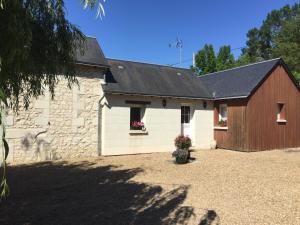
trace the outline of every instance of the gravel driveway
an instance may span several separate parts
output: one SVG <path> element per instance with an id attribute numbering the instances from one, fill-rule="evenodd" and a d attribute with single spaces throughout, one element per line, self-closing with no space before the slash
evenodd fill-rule
<path id="1" fill-rule="evenodd" d="M 105 225 L 130 224 L 192 224 L 207 225 L 220 224 L 224 225 L 247 224 L 260 224 L 300 225 L 300 150 L 271 151 L 251 153 L 246 153 L 224 150 L 202 150 L 191 153 L 197 160 L 185 165 L 175 165 L 171 159 L 170 153 L 161 153 L 125 156 L 103 157 L 78 161 L 68 161 L 46 162 L 24 165 L 17 165 L 9 168 L 9 180 L 11 188 L 11 197 L 0 204 L 0 224 L 101 224 Z"/>

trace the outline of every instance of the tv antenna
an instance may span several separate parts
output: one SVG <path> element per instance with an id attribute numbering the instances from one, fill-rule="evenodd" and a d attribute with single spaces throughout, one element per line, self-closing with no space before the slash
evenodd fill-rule
<path id="1" fill-rule="evenodd" d="M 169 45 L 170 48 L 174 47 L 178 49 L 179 49 L 179 63 L 181 66 L 182 60 L 182 53 L 183 43 L 181 39 L 177 37 L 176 41 L 170 44 Z"/>

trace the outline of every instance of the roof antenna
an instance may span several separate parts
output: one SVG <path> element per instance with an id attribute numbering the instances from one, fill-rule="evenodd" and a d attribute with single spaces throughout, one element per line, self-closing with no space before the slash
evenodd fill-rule
<path id="1" fill-rule="evenodd" d="M 177 37 L 176 41 L 170 44 L 169 45 L 170 49 L 172 47 L 178 48 L 176 49 L 179 49 L 179 63 L 181 66 L 182 60 L 182 53 L 183 43 L 181 39 Z"/>

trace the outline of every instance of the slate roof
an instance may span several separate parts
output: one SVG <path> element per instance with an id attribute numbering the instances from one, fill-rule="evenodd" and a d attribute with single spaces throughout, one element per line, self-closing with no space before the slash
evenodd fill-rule
<path id="1" fill-rule="evenodd" d="M 84 55 L 81 55 L 80 51 L 78 49 L 76 52 L 76 59 L 77 63 L 85 64 L 90 65 L 108 67 L 108 63 L 107 60 L 104 55 L 101 48 L 100 47 L 96 38 L 90 37 L 86 37 L 85 50 Z"/>
<path id="2" fill-rule="evenodd" d="M 103 88 L 106 93 L 114 93 L 133 94 L 153 96 L 179 97 L 184 98 L 194 98 L 211 99 L 212 95 L 195 74 L 191 70 L 166 66 L 143 63 L 112 59 L 108 59 L 108 63 L 110 66 L 110 72 L 106 74 L 106 80 L 107 84 L 103 85 Z"/>
<path id="3" fill-rule="evenodd" d="M 204 83 L 206 87 L 210 90 L 215 99 L 238 98 L 243 98 L 248 97 L 252 92 L 263 80 L 272 70 L 278 63 L 283 62 L 280 58 L 276 58 L 278 59 L 274 59 L 257 63 L 251 64 L 244 66 L 231 69 L 204 75 L 199 77 L 199 80 Z"/>
<path id="4" fill-rule="evenodd" d="M 77 63 L 108 68 L 110 68 L 106 74 L 106 78 L 107 84 L 102 86 L 106 93 L 132 94 L 154 96 L 178 97 L 183 98 L 213 99 L 246 98 L 258 87 L 267 75 L 271 72 L 273 68 L 280 63 L 286 68 L 291 78 L 300 90 L 299 84 L 293 78 L 283 60 L 279 58 L 252 64 L 227 70 L 217 72 L 197 77 L 191 70 L 187 69 L 152 64 L 105 58 L 96 38 L 86 37 L 86 50 L 83 56 L 77 50 Z"/>

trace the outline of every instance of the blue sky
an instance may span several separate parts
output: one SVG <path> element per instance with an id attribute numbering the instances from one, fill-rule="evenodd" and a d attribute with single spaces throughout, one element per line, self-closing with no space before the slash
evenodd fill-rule
<path id="1" fill-rule="evenodd" d="M 286 0 L 253 0 L 249 1 L 235 0 L 164 0 L 108 0 L 104 4 L 106 15 L 103 19 L 96 19 L 96 13 L 89 10 L 84 10 L 80 4 L 80 0 L 66 0 L 67 17 L 71 22 L 75 24 L 87 35 L 92 36 L 97 38 L 106 56 L 112 58 L 162 64 L 175 64 L 179 62 L 179 53 L 178 49 L 169 47 L 169 43 L 174 42 L 178 36 L 182 39 L 183 43 L 182 57 L 185 62 L 180 66 L 189 67 L 192 63 L 191 59 L 193 52 L 197 52 L 206 43 L 210 43 L 214 45 L 216 52 L 221 45 L 230 44 L 233 49 L 241 47 L 245 45 L 247 31 L 251 28 L 260 26 L 267 13 L 274 9 L 277 9 L 287 4 L 292 4 L 298 1 Z M 236 57 L 240 54 L 240 50 L 234 50 L 233 52 Z"/>

